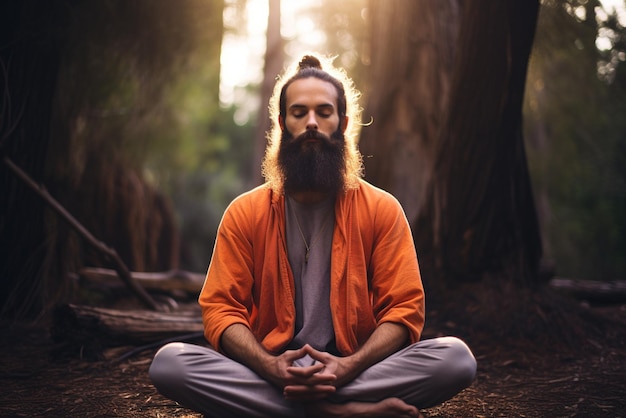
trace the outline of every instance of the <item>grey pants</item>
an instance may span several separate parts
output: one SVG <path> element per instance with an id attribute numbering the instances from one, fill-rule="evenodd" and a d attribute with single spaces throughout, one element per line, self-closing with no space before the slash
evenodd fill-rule
<path id="1" fill-rule="evenodd" d="M 171 343 L 161 348 L 156 354 L 149 371 L 151 380 L 160 393 L 186 407 L 213 417 L 305 417 L 305 411 L 301 404 L 284 400 L 281 389 L 270 384 L 247 367 L 209 348 L 185 343 Z M 472 383 L 476 372 L 476 360 L 464 342 L 454 337 L 442 337 L 421 341 L 399 351 L 367 369 L 352 382 L 340 388 L 326 400 L 337 403 L 352 401 L 376 402 L 389 397 L 396 397 L 421 409 L 436 405 L 450 398 Z"/>

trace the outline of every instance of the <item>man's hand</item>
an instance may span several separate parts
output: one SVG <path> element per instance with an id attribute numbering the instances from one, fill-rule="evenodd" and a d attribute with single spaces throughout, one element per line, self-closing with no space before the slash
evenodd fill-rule
<path id="1" fill-rule="evenodd" d="M 233 324 L 225 330 L 222 336 L 222 347 L 230 357 L 248 366 L 262 377 L 283 390 L 286 399 L 301 401 L 313 401 L 323 399 L 340 387 L 350 382 L 364 370 L 399 349 L 407 339 L 409 333 L 404 326 L 392 323 L 382 323 L 374 332 L 360 350 L 350 356 L 338 357 L 326 352 L 317 351 L 308 344 L 297 350 L 288 350 L 277 356 L 268 353 L 256 340 L 248 328 L 241 324 Z M 308 355 L 317 362 L 313 365 L 305 367 L 294 366 L 294 361 Z"/>
<path id="2" fill-rule="evenodd" d="M 340 387 L 350 382 L 357 376 L 360 371 L 356 366 L 353 357 L 338 357 L 326 352 L 319 351 L 307 344 L 302 349 L 307 354 L 316 361 L 315 366 L 323 366 L 316 374 L 320 376 L 325 375 L 334 376 L 335 378 L 332 384 L 336 387 Z M 292 373 L 296 374 L 300 372 L 297 367 L 288 369 Z"/>
<path id="3" fill-rule="evenodd" d="M 337 378 L 331 373 L 320 373 L 325 369 L 325 364 L 319 363 L 306 367 L 293 366 L 295 361 L 307 355 L 312 348 L 308 346 L 303 347 L 297 350 L 288 350 L 277 356 L 267 352 L 256 340 L 248 328 L 241 324 L 233 324 L 225 330 L 222 336 L 222 346 L 227 355 L 249 367 L 266 380 L 284 391 L 284 396 L 288 399 L 303 401 L 309 401 L 322 399 L 336 391 L 333 383 Z"/>
<path id="4" fill-rule="evenodd" d="M 318 362 L 314 365 L 303 367 L 293 365 L 294 361 L 301 358 L 310 353 L 313 349 L 308 345 L 296 350 L 288 350 L 276 358 L 275 367 L 282 383 L 283 393 L 286 399 L 297 401 L 313 401 L 322 399 L 332 393 L 336 390 L 334 383 L 336 379 L 335 375 L 327 371 L 325 364 Z"/>
<path id="5" fill-rule="evenodd" d="M 297 399 L 311 394 L 324 395 L 313 399 L 321 399 L 331 393 L 329 386 L 337 388 L 348 384 L 367 368 L 391 354 L 400 348 L 408 338 L 408 331 L 404 326 L 392 323 L 382 323 L 373 333 L 363 347 L 351 356 L 343 357 L 338 357 L 326 352 L 319 351 L 307 344 L 299 350 L 295 350 L 296 355 L 301 357 L 307 354 L 316 361 L 314 366 L 303 368 L 291 366 L 286 369 L 288 373 L 301 379 L 296 384 L 285 387 L 285 396 L 289 399 Z M 333 379 L 325 381 L 319 379 L 325 376 Z"/>

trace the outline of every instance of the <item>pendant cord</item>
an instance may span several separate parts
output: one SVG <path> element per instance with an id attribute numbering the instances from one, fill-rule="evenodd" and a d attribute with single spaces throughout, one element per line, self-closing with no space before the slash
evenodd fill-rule
<path id="1" fill-rule="evenodd" d="M 296 221 L 297 226 L 301 237 L 306 249 L 305 258 L 305 264 L 308 264 L 309 254 L 310 256 L 310 250 L 317 241 L 321 236 L 323 231 L 325 230 L 332 213 L 334 211 L 331 209 L 326 216 L 321 227 L 317 232 L 312 238 L 310 244 L 307 242 L 302 229 L 296 212 L 291 203 L 287 203 Z"/>

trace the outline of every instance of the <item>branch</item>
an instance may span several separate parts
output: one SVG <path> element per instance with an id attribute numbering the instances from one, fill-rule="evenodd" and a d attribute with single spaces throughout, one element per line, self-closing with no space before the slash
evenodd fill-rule
<path id="1" fill-rule="evenodd" d="M 78 233 L 83 238 L 110 261 L 113 263 L 115 270 L 120 278 L 139 299 L 145 305 L 150 309 L 158 311 L 160 308 L 150 295 L 133 279 L 128 268 L 118 255 L 116 251 L 97 239 L 80 223 L 57 201 L 49 194 L 45 187 L 36 183 L 19 167 L 12 162 L 8 157 L 4 156 L 3 161 L 14 174 L 19 178 L 32 190 L 40 197 Z"/>

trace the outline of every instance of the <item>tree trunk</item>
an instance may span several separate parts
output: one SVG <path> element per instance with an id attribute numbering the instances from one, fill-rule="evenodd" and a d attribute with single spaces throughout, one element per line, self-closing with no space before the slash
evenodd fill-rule
<path id="1" fill-rule="evenodd" d="M 60 43 L 55 25 L 60 21 L 61 4 L 57 1 L 40 2 L 27 0 L 2 1 L 0 9 L 0 93 L 2 100 L 0 107 L 0 154 L 10 158 L 26 171 L 38 182 L 42 181 L 49 140 L 51 109 L 59 66 Z M 65 289 L 61 286 L 46 286 L 40 279 L 46 247 L 44 218 L 45 210 L 43 201 L 30 190 L 4 164 L 0 164 L 0 317 L 18 317 L 35 315 L 45 303 L 46 295 L 62 293 Z"/>
<path id="2" fill-rule="evenodd" d="M 0 3 L 0 90 L 2 97 L 0 120 L 0 152 L 28 173 L 36 183 L 45 185 L 54 197 L 91 232 L 116 250 L 122 260 L 133 270 L 167 270 L 178 266 L 178 232 L 170 202 L 144 178 L 142 165 L 145 148 L 146 127 L 171 106 L 163 93 L 183 68 L 187 68 L 191 54 L 199 44 L 220 43 L 222 34 L 222 1 L 160 2 L 157 8 L 150 0 L 102 2 L 9 0 Z M 66 279 L 83 265 L 109 266 L 53 213 L 44 209 L 43 202 L 2 165 L 0 174 L 0 317 L 33 316 L 71 297 L 74 283 Z M 217 99 L 219 80 L 215 78 L 214 93 Z M 219 46 L 213 59 L 219 63 Z"/>
<path id="3" fill-rule="evenodd" d="M 436 145 L 433 173 L 416 224 L 418 249 L 422 260 L 426 259 L 441 276 L 456 281 L 479 279 L 491 273 L 503 273 L 517 283 L 529 287 L 537 281 L 541 248 L 538 226 L 522 137 L 522 104 L 527 66 L 533 39 L 539 5 L 539 1 L 481 0 L 467 5 L 462 12 L 448 108 L 441 125 L 442 129 Z"/>
<path id="4" fill-rule="evenodd" d="M 369 4 L 371 43 L 370 90 L 364 113 L 364 119 L 372 118 L 373 123 L 363 128 L 360 141 L 360 148 L 365 158 L 367 180 L 395 195 L 403 206 L 410 220 L 416 215 L 432 170 L 432 156 L 440 126 L 443 112 L 448 104 L 449 79 L 453 63 L 459 8 L 456 0 L 433 1 L 427 0 L 397 0 L 384 2 L 372 0 Z"/>
<path id="5" fill-rule="evenodd" d="M 439 278 L 458 280 L 478 279 L 489 273 L 504 273 L 516 281 L 531 286 L 537 279 L 541 246 L 521 130 L 522 103 L 528 60 L 533 39 L 539 5 L 538 1 L 525 2 L 486 0 L 469 4 L 450 0 L 443 2 L 397 0 L 392 4 L 370 1 L 371 31 L 371 87 L 363 119 L 373 118 L 373 124 L 363 129 L 360 146 L 365 158 L 367 179 L 395 195 L 403 205 L 409 219 L 413 221 L 416 241 L 422 267 Z"/>
<path id="6" fill-rule="evenodd" d="M 280 31 L 281 25 L 280 0 L 268 0 L 269 4 L 268 23 L 266 35 L 267 40 L 266 45 L 264 72 L 263 82 L 261 88 L 260 106 L 254 139 L 254 154 L 253 187 L 262 183 L 261 166 L 267 144 L 266 135 L 270 128 L 269 111 L 268 104 L 276 82 L 276 77 L 281 73 L 284 64 L 283 41 Z"/>

